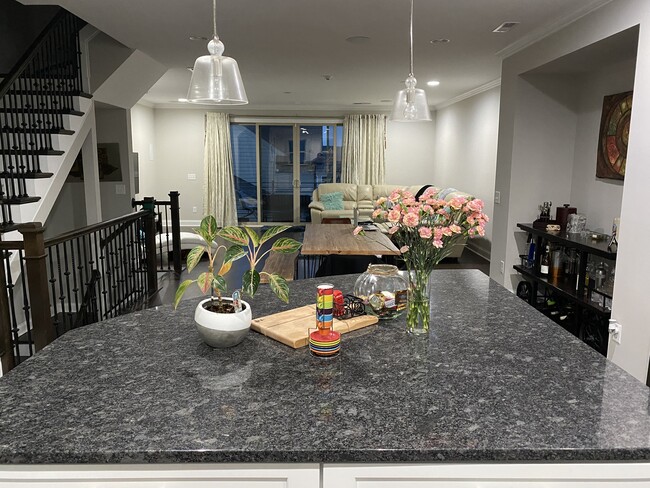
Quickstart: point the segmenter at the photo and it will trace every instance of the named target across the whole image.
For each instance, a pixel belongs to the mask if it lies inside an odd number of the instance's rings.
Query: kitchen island
[[[240,486],[355,486],[356,479],[453,479],[517,479],[516,486],[537,486],[536,481],[552,475],[562,478],[552,487],[573,486],[570,480],[597,478],[603,487],[619,486],[628,479],[642,482],[630,486],[650,486],[650,436],[649,391],[645,386],[477,270],[436,270],[432,275],[432,327],[428,338],[405,334],[405,316],[343,336],[340,356],[328,359],[313,358],[306,348],[295,350],[252,331],[241,345],[222,351],[203,345],[193,325],[193,310],[199,300],[184,300],[176,311],[168,306],[138,312],[69,332],[0,380],[0,479],[51,479],[78,479],[81,487],[86,479],[131,479],[175,473],[186,481],[175,486],[193,486],[189,468],[208,469],[217,477],[249,479]],[[250,301],[255,317],[313,303],[316,285],[327,280],[345,292],[352,292],[357,275],[291,282],[290,305],[278,301],[266,286]],[[268,470],[272,479],[287,479],[284,485],[256,484]],[[443,486],[480,486],[453,482]]]

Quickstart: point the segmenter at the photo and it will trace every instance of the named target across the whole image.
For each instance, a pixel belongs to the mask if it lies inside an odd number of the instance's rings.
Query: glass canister
[[[381,319],[390,319],[398,316],[406,309],[408,284],[404,278],[400,275],[397,267],[392,265],[374,264],[370,264],[366,272],[360,275],[355,284],[354,294],[363,300],[365,307],[367,313],[374,315]]]

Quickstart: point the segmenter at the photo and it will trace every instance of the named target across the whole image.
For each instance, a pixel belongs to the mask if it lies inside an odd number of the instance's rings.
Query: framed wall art
[[[596,176],[600,178],[623,180],[625,175],[632,103],[632,91],[604,96],[598,146]]]

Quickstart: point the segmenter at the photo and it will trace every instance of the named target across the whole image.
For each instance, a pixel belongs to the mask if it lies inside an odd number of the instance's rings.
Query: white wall
[[[139,191],[136,195],[137,200],[147,196],[152,196],[158,187],[156,175],[155,131],[154,108],[140,104],[136,104],[131,110],[131,128],[133,152],[138,154],[139,172],[140,172],[139,183]]]
[[[394,122],[389,120],[387,124],[387,138],[385,155],[386,161],[386,175],[385,180],[386,184],[405,185],[428,184],[439,185],[433,178],[435,155],[435,142],[436,126],[435,122]]]
[[[131,201],[132,195],[132,173],[130,160],[131,146],[131,131],[130,127],[131,121],[129,111],[122,109],[116,109],[96,108],[97,143],[118,143],[119,147],[122,176],[122,181],[100,181],[100,187],[102,211],[102,217],[104,221],[119,217],[132,212]],[[124,194],[118,194],[118,188],[124,184]]]
[[[622,345],[610,344],[608,357],[641,380],[646,380],[650,350],[650,330],[643,305],[647,299],[647,278],[650,273],[650,261],[642,258],[647,254],[647,244],[650,240],[650,227],[638,224],[640,210],[647,198],[647,183],[650,179],[650,139],[646,133],[650,123],[650,3],[646,0],[618,0],[604,6],[543,40],[504,60],[502,75],[502,91],[496,178],[496,189],[502,192],[502,205],[496,205],[494,218],[491,275],[496,281],[504,283],[506,277],[500,274],[498,264],[503,259],[508,270],[516,261],[518,252],[514,236],[517,222],[522,220],[522,209],[529,209],[541,201],[539,188],[552,188],[549,180],[536,181],[531,178],[531,161],[520,144],[525,125],[519,124],[523,114],[521,105],[529,94],[541,98],[539,89],[536,94],[520,76],[533,69],[629,28],[640,25],[637,61],[634,89],[634,106],[632,114],[626,174],[621,211],[621,224],[612,314],[623,326]],[[553,181],[563,183],[564,173],[555,174]],[[534,110],[546,109],[538,103]],[[559,194],[561,201],[571,196]]]
[[[435,164],[433,165],[432,182],[442,188],[453,187],[482,199],[485,203],[485,213],[489,216],[493,215],[494,180],[496,167],[496,158],[500,87],[496,87],[438,110],[435,115],[436,124],[435,145]],[[492,234],[492,226],[488,224],[485,238],[471,240],[469,244],[481,254],[489,257]]]
[[[597,143],[593,138],[599,133],[603,102],[603,96],[633,90],[636,59],[631,59],[589,74],[583,78],[578,116],[571,193],[571,204],[577,207],[578,212],[586,214],[588,228],[595,230],[601,229],[610,234],[613,219],[620,216],[624,182],[619,180],[599,179],[595,176],[597,152]]]

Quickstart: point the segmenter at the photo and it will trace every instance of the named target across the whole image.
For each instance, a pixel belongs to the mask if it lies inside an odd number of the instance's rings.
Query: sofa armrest
[[[325,209],[325,207],[323,203],[319,201],[311,201],[308,207],[311,209],[316,209],[322,211],[326,210]]]

